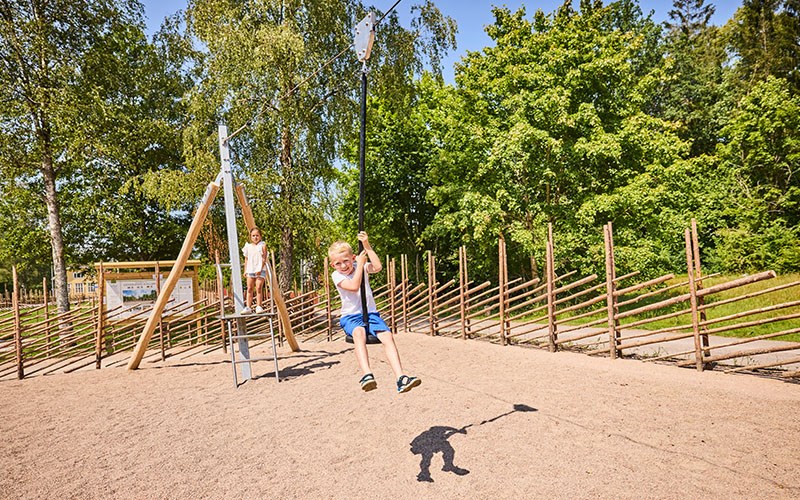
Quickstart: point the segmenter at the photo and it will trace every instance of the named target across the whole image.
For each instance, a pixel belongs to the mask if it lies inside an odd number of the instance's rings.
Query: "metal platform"
[[[224,321],[228,320],[241,319],[248,319],[271,318],[276,318],[278,313],[270,312],[264,312],[262,313],[252,313],[246,314],[236,313],[226,314],[223,316],[217,316],[216,318]]]

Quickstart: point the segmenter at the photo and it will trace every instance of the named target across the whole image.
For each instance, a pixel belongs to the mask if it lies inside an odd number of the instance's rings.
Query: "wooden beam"
[[[614,280],[616,277],[616,269],[614,257],[613,228],[612,223],[610,220],[604,227],[605,264],[606,266],[606,292],[607,314],[607,324],[609,352],[611,359],[616,359],[618,354],[618,346],[619,332],[617,327],[618,323],[616,317],[617,303],[617,292]]]
[[[212,203],[220,187],[217,183],[213,182],[208,185],[203,198],[197,209],[196,213],[179,254],[161,290],[140,336],[136,346],[127,366],[129,370],[137,369],[144,355],[151,337],[161,318],[162,313],[171,294],[176,286],[191,253],[198,235]]]
[[[547,282],[547,291],[548,345],[550,352],[554,352],[558,349],[556,340],[557,340],[556,312],[555,305],[556,298],[555,289],[554,252],[552,223],[548,223],[548,231],[546,252],[547,268],[546,266]]]
[[[95,263],[95,268],[98,268],[102,265],[105,271],[112,269],[128,269],[151,268],[155,268],[157,263],[160,267],[167,268],[172,267],[179,261],[175,260],[160,261],[140,261],[118,262],[105,262]],[[200,265],[202,261],[195,259],[187,260],[183,265],[183,267],[196,267]]]
[[[276,305],[278,312],[278,316],[284,327],[284,334],[290,347],[293,352],[297,352],[300,350],[297,342],[293,334],[292,328],[288,312],[277,278],[277,273],[273,271],[268,273],[270,280],[270,292]]]
[[[695,348],[695,362],[697,371],[703,371],[704,367],[704,354],[701,348],[702,344],[700,336],[699,325],[698,298],[695,277],[697,272],[692,259],[691,232],[688,228],[685,231],[685,246],[689,285],[692,325]]]
[[[246,197],[244,189],[244,186],[240,184],[235,184],[235,193],[241,208],[243,217],[248,231],[248,236],[251,230],[256,226],[253,214]]]
[[[104,289],[105,285],[104,278],[104,269],[102,264],[100,263],[98,275],[98,285],[97,294],[99,297],[98,303],[97,324],[95,354],[95,368],[100,370],[102,359],[102,345],[105,327],[105,317],[104,313],[105,305],[105,299]]]
[[[20,312],[18,276],[16,266],[12,266],[12,278],[13,282],[12,303],[14,319],[15,354],[17,367],[17,376],[20,380],[24,378],[23,352],[22,347],[22,337]]]

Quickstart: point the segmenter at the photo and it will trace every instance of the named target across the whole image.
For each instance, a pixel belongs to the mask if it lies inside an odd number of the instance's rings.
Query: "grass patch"
[[[797,301],[800,297],[800,286],[792,286],[740,300],[733,299],[791,284],[800,281],[800,272],[784,275],[713,294],[704,298],[706,306],[705,315],[707,320],[712,321],[731,316],[771,308],[777,305]],[[800,327],[800,318],[793,318],[719,332],[711,332],[716,335],[731,337],[752,337],[779,332]],[[800,306],[796,306],[767,311],[756,314],[749,314],[730,320],[714,322],[707,327],[712,330],[717,328],[773,319],[794,314],[800,314]],[[672,317],[659,320],[636,327],[642,329],[653,330],[691,325],[691,313],[685,313]],[[626,318],[621,322],[623,326],[647,317],[651,318],[690,309],[690,303],[686,301],[630,318]],[[688,285],[679,287],[640,302],[624,310],[629,310],[649,303],[651,304],[688,293]],[[739,274],[713,277],[703,281],[704,288],[731,281],[743,277]],[[800,332],[773,338],[777,340],[800,342]],[[686,282],[688,278],[683,274],[664,284],[664,287]],[[620,300],[625,300],[631,297],[624,297]]]

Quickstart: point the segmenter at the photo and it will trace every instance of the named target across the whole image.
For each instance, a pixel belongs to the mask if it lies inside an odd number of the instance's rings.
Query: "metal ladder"
[[[238,364],[262,361],[273,360],[274,364],[276,381],[280,382],[278,361],[273,319],[277,316],[273,313],[251,314],[243,315],[238,314],[231,314],[220,317],[225,322],[228,333],[228,346],[230,353],[234,384],[237,389],[239,386],[237,368]],[[248,341],[251,339],[264,339],[270,337],[272,349],[272,357],[248,358],[237,359],[237,354],[238,350],[234,348],[234,341],[238,342],[241,340]],[[244,320],[251,319],[258,319],[268,317],[269,329],[269,333],[250,333],[242,335],[234,334],[232,323],[240,319]]]
[[[251,362],[274,360],[276,382],[280,382],[277,351],[274,328],[274,321],[277,316],[274,312],[243,314],[238,313],[222,314],[218,318],[225,322],[228,340],[228,347],[230,354],[235,389],[239,387],[237,365]],[[254,333],[238,334],[239,328],[234,333],[233,322],[262,319],[267,317],[269,333]],[[249,339],[264,339],[270,338],[272,349],[272,357],[249,358]],[[218,283],[222,283],[222,266],[230,267],[230,264],[223,264],[217,263],[216,266]],[[246,352],[245,356],[237,359],[237,352],[241,353]],[[271,271],[267,264],[267,272],[271,278]],[[240,349],[235,349],[234,340],[238,345]],[[273,300],[271,293],[269,300]],[[245,331],[250,330],[245,327]]]

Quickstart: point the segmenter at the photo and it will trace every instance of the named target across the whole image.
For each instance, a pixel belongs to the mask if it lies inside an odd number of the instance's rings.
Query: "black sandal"
[[[421,380],[415,377],[410,377],[406,375],[402,375],[397,381],[397,393],[403,393],[407,392],[421,384]]]
[[[377,383],[372,373],[370,373],[363,376],[360,380],[360,384],[363,391],[367,392],[373,390],[377,388]]]

